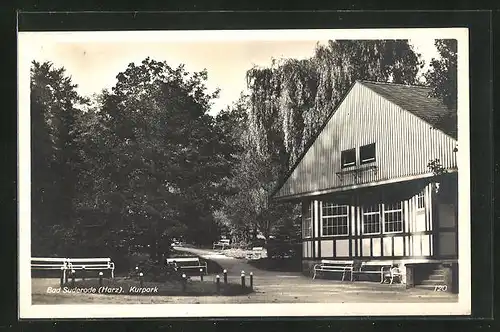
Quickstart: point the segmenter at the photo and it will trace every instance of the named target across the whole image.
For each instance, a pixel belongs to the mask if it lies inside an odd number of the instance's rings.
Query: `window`
[[[424,209],[425,207],[425,192],[423,189],[417,196],[417,209]]]
[[[384,233],[402,232],[403,228],[402,211],[402,206],[401,202],[391,204],[384,204]]]
[[[310,238],[312,235],[312,203],[304,203],[306,206],[303,213],[302,218],[302,234],[303,238]]]
[[[342,168],[343,168],[356,165],[356,154],[355,149],[350,149],[341,152],[341,162]]]
[[[322,236],[327,236],[348,235],[348,222],[349,218],[348,213],[348,205],[338,205],[333,203],[327,202],[322,202],[322,215],[321,219],[322,223]]]
[[[375,234],[380,233],[380,204],[375,204],[377,205],[368,206],[363,209],[363,234]]]
[[[360,163],[363,164],[373,162],[377,159],[375,159],[375,153],[376,151],[375,146],[375,142],[371,144],[365,145],[360,147]]]

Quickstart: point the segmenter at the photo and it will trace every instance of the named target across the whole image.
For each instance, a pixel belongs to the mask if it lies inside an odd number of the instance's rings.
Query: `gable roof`
[[[437,98],[431,96],[432,88],[427,86],[411,85],[363,80],[356,80],[326,119],[317,132],[311,138],[301,154],[293,165],[271,193],[271,197],[274,197],[286,182],[302,160],[311,147],[351,90],[357,83],[361,84],[393,103],[416,116],[456,140],[457,138],[457,131],[456,110],[451,110],[444,105],[442,101]],[[447,116],[452,121],[446,121]]]

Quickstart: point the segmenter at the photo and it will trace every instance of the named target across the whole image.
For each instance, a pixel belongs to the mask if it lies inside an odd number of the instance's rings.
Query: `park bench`
[[[31,268],[34,270],[58,270],[63,272],[63,278],[66,278],[67,272],[65,271],[82,270],[111,270],[111,277],[114,278],[114,264],[110,258],[53,258],[35,257],[31,257]]]
[[[314,280],[319,273],[332,272],[342,272],[342,281],[344,281],[347,272],[350,273],[351,282],[352,281],[354,261],[350,260],[351,261],[342,260],[344,261],[330,260],[322,260],[320,264],[316,264],[313,268],[314,271],[313,276]]]
[[[222,239],[217,242],[213,243],[213,248],[214,250],[218,248],[222,249],[223,251],[226,247],[229,248],[230,246],[230,240],[228,239]]]
[[[361,275],[359,274],[380,276],[380,283],[383,283],[386,279],[390,279],[390,283],[392,284],[395,277],[401,277],[401,274],[397,268],[393,269],[393,261],[370,261],[366,262],[362,262],[359,269],[352,272],[355,275]]]
[[[199,275],[200,271],[205,274],[208,274],[207,263],[205,262],[201,262],[198,257],[178,257],[174,258],[166,258],[166,264],[174,264],[176,268],[186,272],[190,272],[190,274],[194,274]]]
[[[265,249],[262,247],[253,247],[252,250],[252,252],[247,253],[246,258],[251,260],[254,259],[258,259],[262,258],[263,250]]]
[[[403,275],[401,271],[398,267],[392,267],[390,270],[385,272],[382,278],[382,283],[384,283],[387,279],[391,285],[395,281],[393,280],[397,278],[401,284],[403,281],[402,282]]]

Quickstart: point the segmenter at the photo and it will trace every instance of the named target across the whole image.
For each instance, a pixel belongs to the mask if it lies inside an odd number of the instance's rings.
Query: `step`
[[[429,279],[421,281],[420,285],[434,285],[432,286],[438,285],[442,285],[444,284],[444,280],[427,280]]]
[[[435,269],[430,273],[435,274],[443,274],[443,275],[445,274],[445,270],[443,269]]]
[[[445,277],[444,275],[439,275],[433,274],[429,276],[428,276],[427,280],[444,281]]]
[[[429,290],[434,291],[436,290],[436,286],[441,286],[439,285],[427,285],[422,284],[418,285],[415,285],[415,288]]]

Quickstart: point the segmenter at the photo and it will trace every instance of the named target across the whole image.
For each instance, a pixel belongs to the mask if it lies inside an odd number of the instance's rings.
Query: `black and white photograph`
[[[470,314],[470,199],[468,30],[464,28],[387,29],[164,31],[19,32],[18,38],[19,62],[19,278],[20,318],[36,318],[312,316],[451,315]]]

